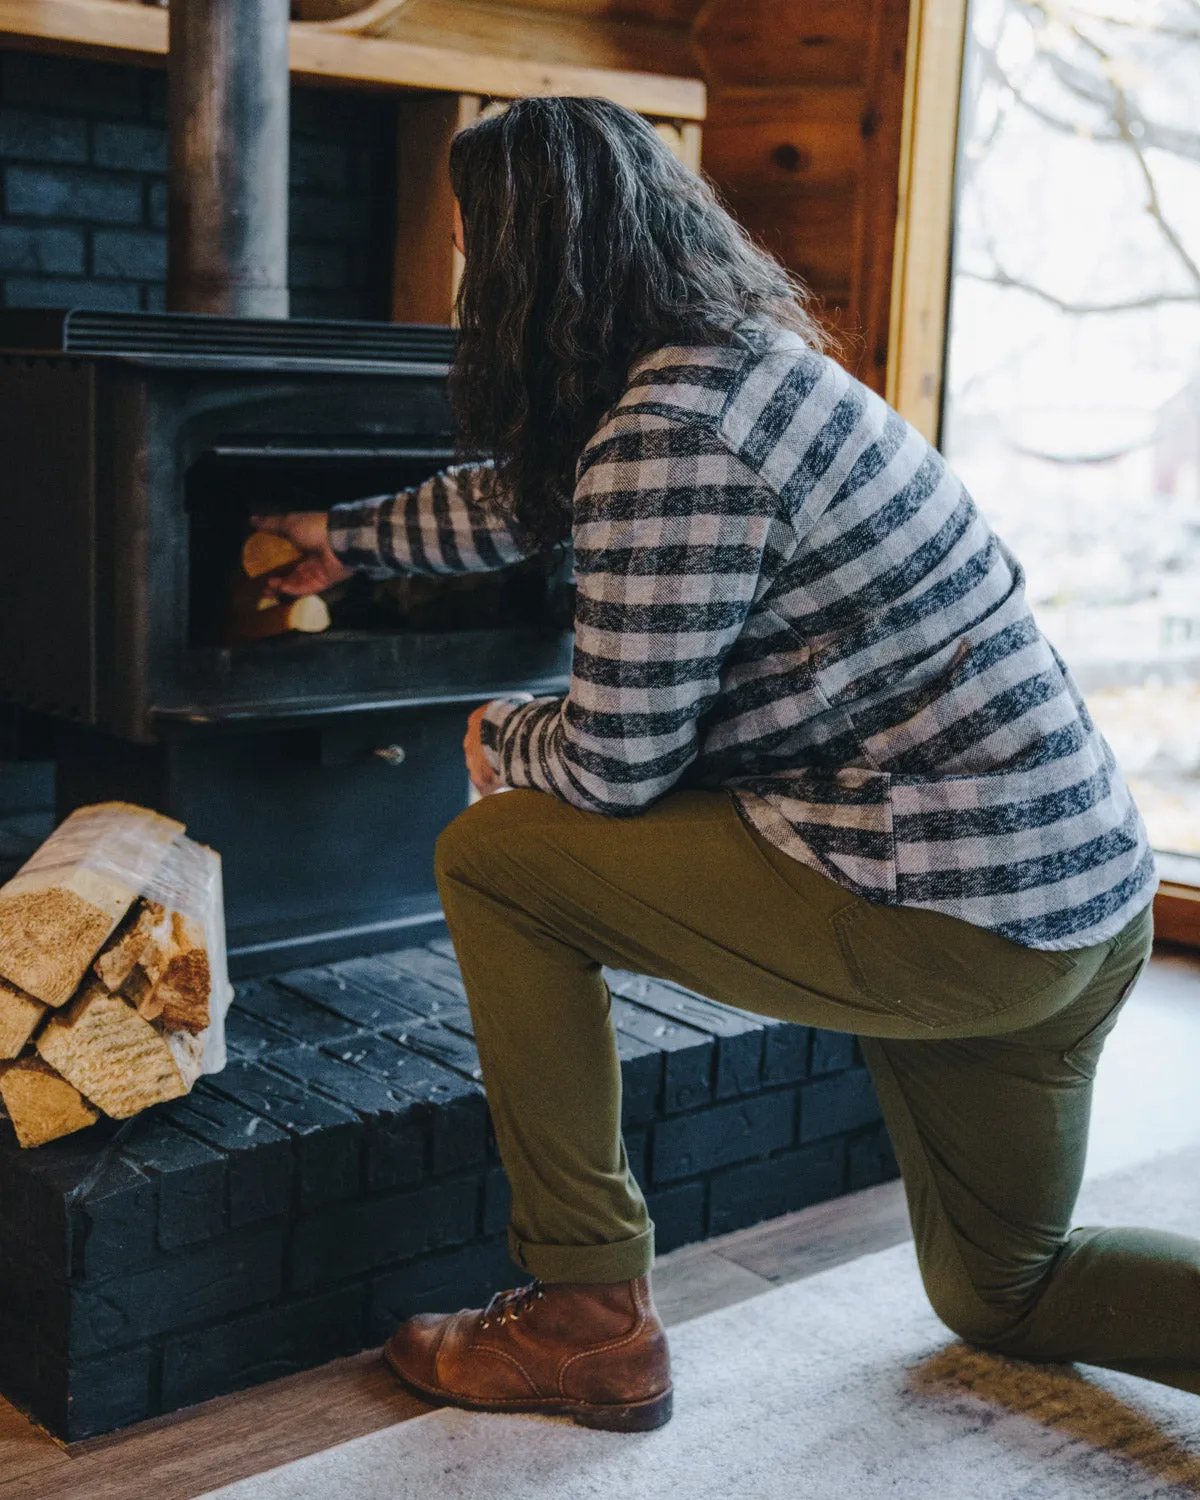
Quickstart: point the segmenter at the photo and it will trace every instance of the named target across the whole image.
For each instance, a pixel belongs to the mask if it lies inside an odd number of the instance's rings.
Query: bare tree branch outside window
[[[1028,591],[1043,625],[1071,663],[1133,780],[1156,842],[1200,855],[1200,0],[974,0],[964,89],[945,432],[948,454],[997,528],[1027,565]]]

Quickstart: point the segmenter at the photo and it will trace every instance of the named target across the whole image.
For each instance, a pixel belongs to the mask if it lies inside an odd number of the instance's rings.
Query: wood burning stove
[[[546,559],[483,576],[348,584],[334,601],[329,633],[230,647],[221,643],[225,598],[251,512],[318,508],[415,484],[451,460],[454,437],[444,387],[454,334],[445,328],[78,311],[0,313],[0,427],[9,468],[0,582],[7,604],[0,630],[0,693],[52,721],[60,764],[60,812],[99,798],[128,797],[179,817],[225,855],[232,961],[242,971],[395,944],[398,929],[437,918],[430,868],[431,841],[467,798],[459,744],[467,706],[513,690],[562,691],[569,671],[569,588],[562,559]]]

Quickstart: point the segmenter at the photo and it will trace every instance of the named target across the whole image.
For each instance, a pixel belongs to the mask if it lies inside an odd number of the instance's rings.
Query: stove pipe
[[[172,0],[169,10],[168,308],[178,311],[284,318],[288,317],[287,258],[289,113],[288,0]]]

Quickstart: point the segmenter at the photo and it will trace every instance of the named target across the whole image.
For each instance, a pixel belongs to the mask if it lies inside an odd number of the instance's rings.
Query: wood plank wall
[[[709,109],[703,128],[702,165],[735,216],[809,286],[819,300],[819,313],[841,339],[840,356],[857,375],[882,394],[885,386],[909,7],[907,0],[712,0],[699,19],[695,39],[709,93]]]

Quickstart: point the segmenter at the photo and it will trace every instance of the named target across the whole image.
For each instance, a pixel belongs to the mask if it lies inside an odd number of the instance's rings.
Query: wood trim
[[[882,395],[887,385],[891,308],[902,132],[896,127],[903,121],[908,81],[907,57],[911,7],[905,0],[873,0],[870,43],[862,102],[855,122],[862,139],[862,161],[856,201],[856,251],[850,290],[856,337],[860,342],[855,374]]]
[[[684,165],[694,172],[699,173],[701,169],[702,151],[702,129],[699,123],[691,122],[682,122],[679,127],[680,146],[679,155]]]
[[[1200,888],[1168,881],[1161,881],[1154,902],[1155,938],[1200,949]]]
[[[65,50],[87,52],[116,58],[132,52],[142,61],[152,56],[165,56],[167,49],[167,13],[163,9],[108,0],[0,0],[0,36],[7,40],[24,38],[62,43]]]
[[[478,118],[483,103],[478,95],[436,94],[398,101],[396,225],[392,309],[393,322],[451,324],[463,261],[452,241],[454,199],[449,176],[450,143],[455,132]]]
[[[530,94],[603,95],[643,114],[681,120],[703,120],[706,104],[706,86],[698,79],[561,64],[542,64],[535,59],[482,53],[345,34],[295,22],[290,28],[292,73],[301,79],[333,83],[340,81],[381,88],[410,88],[511,98]],[[145,61],[166,57],[168,15],[163,8],[114,0],[0,0],[0,39],[54,44],[60,50]]]
[[[933,443],[939,436],[953,214],[953,197],[963,53],[966,32],[967,0],[911,0],[891,304],[886,396],[891,405]]]
[[[701,127],[697,124],[690,122],[660,120],[654,123],[655,130],[671,152],[690,170],[698,173],[700,169],[701,141]]]

